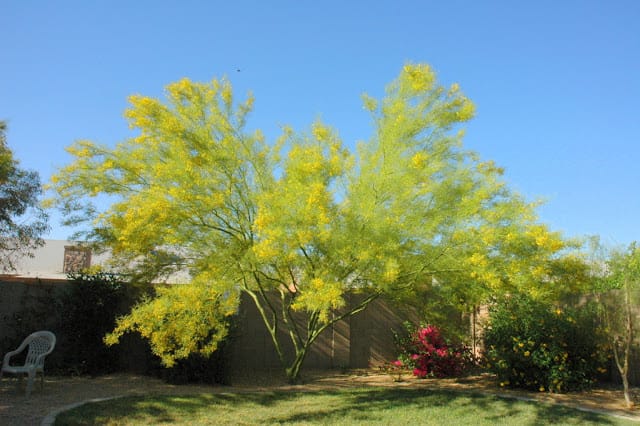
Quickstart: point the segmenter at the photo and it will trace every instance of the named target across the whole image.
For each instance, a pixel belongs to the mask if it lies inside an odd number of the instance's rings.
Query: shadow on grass
[[[203,412],[214,409],[231,409],[235,407],[260,406],[267,408],[296,398],[297,393],[259,392],[261,393],[225,393],[190,395],[136,396],[118,398],[99,402],[91,402],[69,411],[61,413],[56,420],[55,425],[83,425],[114,424],[145,423],[151,421],[155,423],[170,423],[181,424],[195,413]]]
[[[383,389],[348,392],[318,392],[317,394],[325,394],[342,395],[343,401],[340,407],[327,408],[314,412],[298,413],[283,417],[273,417],[269,419],[275,423],[326,423],[329,418],[337,419],[346,418],[368,423],[387,423],[388,419],[384,419],[380,414],[389,411],[405,412],[413,410],[424,413],[423,424],[448,424],[441,417],[428,419],[429,411],[438,410],[453,414],[451,421],[470,419],[472,424],[511,424],[509,418],[518,419],[532,425],[549,424],[574,424],[578,425],[591,424],[605,425],[621,423],[617,418],[603,414],[582,411],[559,405],[516,400],[468,392],[460,392],[444,390],[404,389]],[[404,423],[400,418],[397,423]]]
[[[234,424],[283,424],[287,423],[324,424],[332,423],[353,424],[400,424],[417,421],[421,424],[527,424],[535,425],[544,424],[623,424],[621,420],[601,414],[580,411],[562,406],[508,399],[485,395],[462,392],[416,389],[352,389],[309,392],[274,392],[207,394],[184,396],[133,397],[85,405],[59,417],[56,425],[132,424],[161,423],[187,424],[193,422],[201,424],[225,424],[231,419],[239,419]]]

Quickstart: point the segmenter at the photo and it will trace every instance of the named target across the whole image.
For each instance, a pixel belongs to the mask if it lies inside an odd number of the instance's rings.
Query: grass
[[[564,425],[626,425],[637,424],[632,421],[595,413],[584,412],[561,406],[507,399],[484,395],[449,391],[430,391],[415,389],[380,389],[364,388],[309,392],[268,392],[203,394],[188,396],[164,396],[130,397],[88,404],[58,415],[55,425],[153,425],[170,424],[208,425],[255,425],[278,424],[305,425],[383,425],[403,425],[408,424],[433,425],[539,425],[543,424]]]

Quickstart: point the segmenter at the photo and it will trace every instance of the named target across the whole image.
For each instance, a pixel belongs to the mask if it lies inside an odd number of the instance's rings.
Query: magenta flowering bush
[[[444,377],[459,376],[476,364],[471,350],[467,347],[462,345],[453,345],[446,340],[436,326],[430,325],[416,327],[409,324],[407,326],[408,336],[396,339],[401,353],[399,359],[401,363],[412,370],[414,375],[420,378],[431,377]]]

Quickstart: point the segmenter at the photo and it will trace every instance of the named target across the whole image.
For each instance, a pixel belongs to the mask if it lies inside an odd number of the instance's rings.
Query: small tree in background
[[[6,142],[6,133],[7,127],[5,121],[0,121],[0,271],[15,271],[15,260],[32,255],[33,250],[45,244],[41,237],[48,229],[48,217],[39,204],[42,191],[38,172],[24,170],[19,167],[19,163],[14,157]]]
[[[622,380],[625,403],[629,409],[635,404],[631,397],[629,379],[631,366],[630,359],[632,349],[636,336],[635,326],[638,318],[637,310],[640,287],[640,249],[634,241],[626,250],[619,250],[611,252],[606,263],[606,269],[596,274],[602,291],[599,296],[604,320],[610,340],[615,363]]]

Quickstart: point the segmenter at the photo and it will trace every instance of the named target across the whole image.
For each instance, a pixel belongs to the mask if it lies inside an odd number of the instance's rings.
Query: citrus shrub
[[[599,327],[595,307],[588,304],[578,307],[561,307],[522,296],[505,298],[491,309],[489,321],[485,331],[485,356],[488,368],[498,376],[501,386],[505,386],[539,391],[564,392],[589,388],[606,371],[607,353],[604,336]]]

